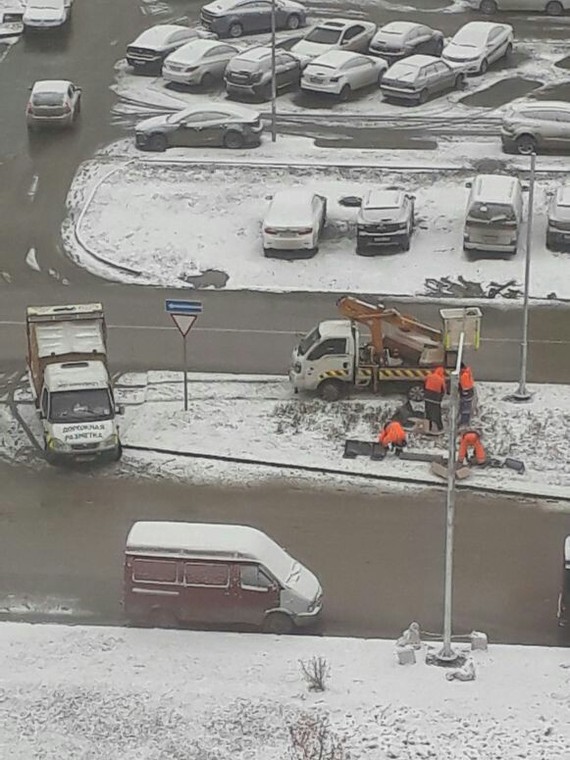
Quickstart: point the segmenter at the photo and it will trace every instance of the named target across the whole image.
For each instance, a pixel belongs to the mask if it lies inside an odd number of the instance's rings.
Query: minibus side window
[[[224,564],[216,563],[187,563],[184,567],[184,583],[188,586],[211,587],[218,587],[227,588],[229,585],[229,566]]]
[[[132,577],[133,581],[156,583],[176,583],[177,579],[177,564],[175,561],[161,560],[151,560],[135,559],[133,563]]]
[[[266,591],[274,587],[275,585],[274,581],[257,565],[240,565],[240,584],[242,588],[250,589],[254,589],[258,591]]]

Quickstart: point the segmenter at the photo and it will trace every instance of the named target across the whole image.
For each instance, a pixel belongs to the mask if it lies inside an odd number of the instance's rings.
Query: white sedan
[[[301,81],[301,90],[306,91],[337,95],[343,101],[348,99],[353,91],[365,87],[375,85],[379,86],[384,73],[388,67],[388,63],[382,58],[373,59],[361,54],[334,50],[320,56],[311,62],[304,70]]]
[[[466,24],[459,30],[445,47],[442,53],[442,58],[450,64],[459,67],[467,73],[484,74],[492,63],[512,53],[514,37],[513,27],[507,24],[488,22],[471,22]]]
[[[228,63],[239,51],[233,46],[216,40],[204,39],[198,39],[187,43],[166,57],[162,69],[163,78],[167,81],[187,85],[199,85],[206,88],[222,78]]]
[[[264,219],[262,229],[263,246],[265,256],[285,258],[310,258],[317,252],[319,238],[326,221],[326,198],[312,192],[301,189],[294,189],[277,193],[273,198],[269,209]]]

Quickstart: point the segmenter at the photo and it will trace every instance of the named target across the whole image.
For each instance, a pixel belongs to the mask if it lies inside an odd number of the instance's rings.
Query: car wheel
[[[151,151],[162,152],[166,151],[167,145],[167,141],[165,136],[161,134],[154,134],[149,137],[147,144],[147,149]]]
[[[275,612],[268,615],[265,620],[263,626],[263,632],[281,635],[290,634],[294,628],[294,623],[291,617],[284,613]]]
[[[208,89],[213,86],[214,82],[214,78],[211,73],[207,72],[206,71],[200,80],[200,87],[203,89]]]
[[[342,88],[339,94],[339,99],[341,102],[345,102],[350,98],[351,92],[351,87],[347,84],[342,87]]]
[[[508,43],[505,53],[505,58],[510,58],[513,52],[513,47],[512,43]]]
[[[320,383],[318,389],[319,395],[324,401],[333,402],[339,400],[345,395],[345,384],[341,381],[333,379],[327,379]]]
[[[225,148],[234,149],[238,149],[243,147],[244,141],[243,136],[240,132],[234,131],[228,131],[224,136],[223,140],[223,144]]]
[[[383,70],[382,72],[381,70],[378,76],[377,83],[378,87],[382,87],[381,86],[385,71]]]
[[[404,238],[403,236],[400,247],[403,252],[409,251],[410,247],[410,234],[408,233]]]
[[[419,97],[418,100],[419,104],[425,104],[427,101],[429,97],[429,93],[426,87],[419,93]]]
[[[531,135],[526,134],[518,137],[515,142],[517,152],[522,155],[529,155],[536,152],[537,146],[537,142],[535,138]]]
[[[497,3],[493,0],[481,0],[480,9],[484,14],[491,15],[495,14],[497,11]]]
[[[434,55],[440,57],[442,54],[444,46],[444,43],[442,39],[437,41],[434,52]]]
[[[265,102],[271,100],[272,96],[272,84],[268,83],[258,90],[258,96],[261,100]]]
[[[455,89],[460,89],[464,86],[465,82],[465,79],[463,74],[456,76],[456,78],[454,84]]]
[[[564,9],[561,3],[556,0],[551,0],[551,2],[548,2],[545,9],[547,14],[553,16],[559,16],[563,14]]]
[[[77,101],[76,108],[76,112],[78,116],[81,112],[81,98],[79,97]]]
[[[241,24],[235,21],[229,28],[228,33],[231,38],[240,38],[243,34],[243,28]]]
[[[296,14],[290,14],[286,21],[286,28],[289,30],[295,30],[299,28],[301,24],[301,18]]]
[[[557,247],[554,236],[550,233],[547,232],[546,241],[546,245],[547,249],[552,251],[556,250]]]
[[[415,384],[408,388],[407,396],[410,401],[415,402],[420,402],[424,401],[424,386],[421,384]]]
[[[488,59],[484,58],[481,63],[478,73],[479,75],[483,75],[487,72],[489,64],[488,63]]]

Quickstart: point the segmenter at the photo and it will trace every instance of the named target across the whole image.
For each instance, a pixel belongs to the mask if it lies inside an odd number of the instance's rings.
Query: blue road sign
[[[202,303],[201,301],[180,300],[167,299],[165,302],[165,309],[168,314],[179,314],[194,315],[201,314],[203,310]]]

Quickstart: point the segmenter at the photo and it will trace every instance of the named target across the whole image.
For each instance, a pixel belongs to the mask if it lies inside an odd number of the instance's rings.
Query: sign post
[[[199,315],[203,310],[201,301],[194,301],[167,299],[165,302],[165,310],[171,317],[182,337],[183,341],[183,363],[184,385],[184,411],[188,410],[187,348],[187,336]]]

